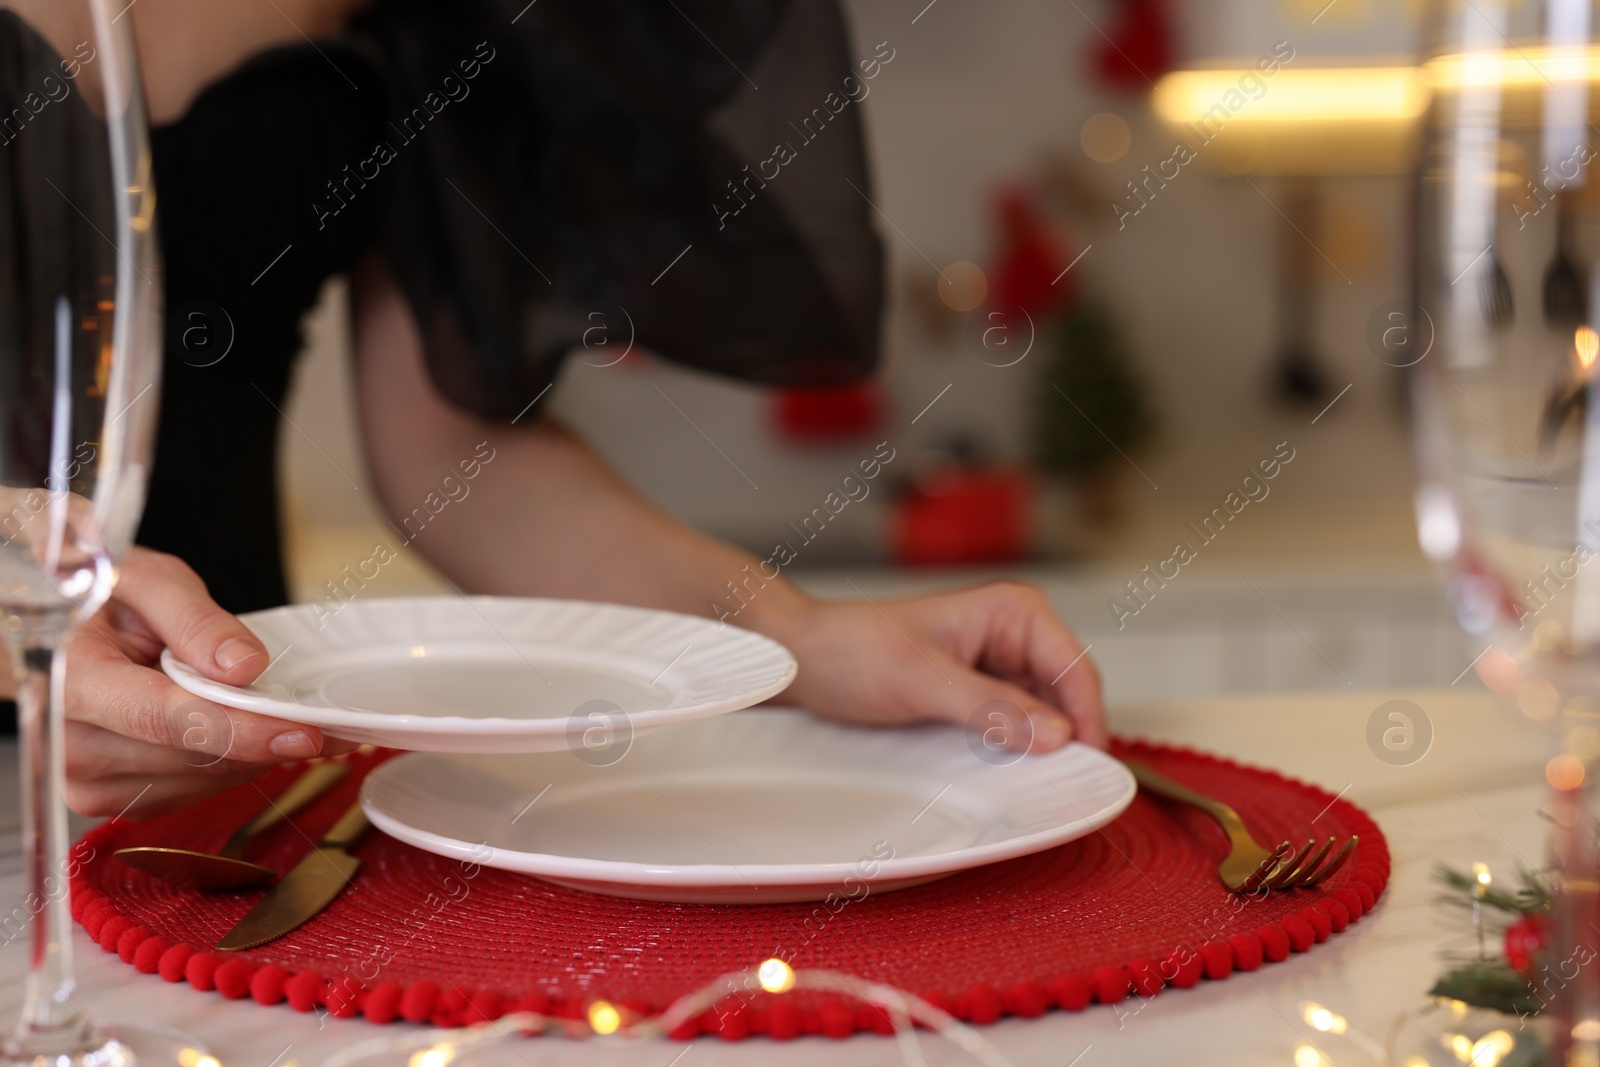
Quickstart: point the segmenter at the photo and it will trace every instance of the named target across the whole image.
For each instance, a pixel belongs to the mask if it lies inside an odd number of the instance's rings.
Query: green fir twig
[[[1475,960],[1456,967],[1440,977],[1429,992],[1433,996],[1448,997],[1478,1007],[1515,1015],[1536,1015],[1544,1005],[1532,992],[1526,980],[1503,961]]]
[[[1435,870],[1436,878],[1458,893],[1446,897],[1447,902],[1471,904],[1475,898],[1487,907],[1519,916],[1550,911],[1551,905],[1549,890],[1538,873],[1519,866],[1518,873],[1520,887],[1510,892],[1493,886],[1481,887],[1472,873],[1461,872],[1441,863]],[[1465,901],[1460,897],[1463,892],[1466,896]],[[1482,887],[1482,895],[1477,896]]]

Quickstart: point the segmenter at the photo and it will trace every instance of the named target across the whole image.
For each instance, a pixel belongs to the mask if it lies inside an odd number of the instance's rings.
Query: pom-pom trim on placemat
[[[968,892],[991,912],[996,902],[1034,894],[1043,910],[1092,903],[1087,892],[1052,900],[1049,895],[1075,863],[1100,863],[1091,885],[1110,892],[1138,891],[1138,880],[1111,887],[1104,873],[1122,870],[1113,852],[1087,845],[1099,836],[1149,883],[1127,851],[1132,846],[1168,851],[1148,869],[1171,873],[1174,853],[1186,857],[1189,893],[1220,901],[1242,900],[1272,917],[1256,925],[1240,905],[1202,939],[1178,933],[1156,948],[1164,934],[1123,930],[1122,943],[1144,936],[1144,950],[1100,959],[1035,958],[1040,933],[1024,917],[985,935],[986,945],[1010,931],[1012,943],[993,946],[1002,958],[973,962],[1017,977],[963,982],[931,941],[918,950],[936,954],[925,982],[912,972],[862,975],[904,988],[963,1021],[976,1024],[1143,999],[1287,960],[1342,931],[1370,911],[1387,884],[1391,863],[1385,839],[1370,817],[1348,802],[1283,776],[1182,748],[1118,740],[1112,751],[1211,787],[1233,780],[1239,796],[1227,797],[1258,822],[1318,811],[1319,834],[1360,834],[1352,862],[1318,888],[1233,899],[1200,876],[1222,856],[1220,832],[1207,836],[1204,815],[1141,797],[1113,824],[1080,842],[876,898],[876,912],[860,907],[849,930],[875,943],[904,942],[899,929],[927,907],[965,907]],[[531,981],[502,981],[470,950],[455,962],[456,974],[431,973],[405,954],[419,938],[413,933],[392,958],[406,965],[366,981],[351,973],[295,964],[296,945],[321,942],[312,933],[319,923],[334,923],[336,907],[285,939],[247,953],[218,954],[208,947],[257,898],[251,893],[211,896],[177,891],[126,868],[111,856],[116,849],[206,818],[210,827],[182,844],[212,848],[263,799],[285,788],[298,769],[280,768],[193,811],[142,822],[113,821],[91,830],[77,845],[78,868],[72,879],[72,915],[101,947],[143,973],[232,999],[371,1020],[461,1026],[523,1011],[581,1021],[593,1000],[605,998],[633,1018],[654,1016],[694,987],[631,982],[621,973],[577,989],[556,963]],[[713,1033],[728,1039],[893,1032],[882,1010],[829,995],[775,994],[732,990],[729,1000],[673,1031],[678,1039]],[[597,897],[505,872],[484,872],[501,880],[496,901],[509,900],[505,887],[593,915],[597,924],[623,911],[682,934],[679,952],[698,963],[702,939],[674,922],[714,908],[722,930],[801,916],[806,905],[670,905]],[[319,832],[352,798],[363,774],[394,753],[350,757],[354,773],[306,814],[302,828],[269,847],[264,863],[284,870],[304,853],[304,835]],[[411,866],[447,862],[375,833],[379,868],[391,877]],[[804,965],[851,970],[837,961],[847,948],[806,944]],[[201,922],[194,916],[226,903],[226,913]],[[716,959],[701,967],[709,976],[731,969]],[[760,958],[735,961],[738,968],[757,964]]]

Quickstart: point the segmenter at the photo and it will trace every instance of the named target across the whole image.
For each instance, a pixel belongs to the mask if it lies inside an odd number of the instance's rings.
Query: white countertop
[[[1277,769],[1342,794],[1374,815],[1388,838],[1395,865],[1388,889],[1371,915],[1308,953],[1186,991],[1170,990],[1148,1001],[1005,1022],[985,1028],[985,1035],[1020,1067],[1052,1067],[1174,1063],[1288,1066],[1297,1045],[1310,1036],[1340,1066],[1374,1061],[1346,1038],[1314,1036],[1299,1019],[1299,1002],[1315,999],[1348,1017],[1352,1027],[1381,1039],[1399,1012],[1424,1003],[1426,990],[1440,971],[1439,952],[1464,945],[1467,931],[1436,905],[1432,869],[1440,861],[1463,867],[1481,859],[1504,876],[1541,857],[1544,740],[1522,719],[1464,680],[1457,689],[1305,693],[1114,708],[1114,726],[1120,733],[1188,744]],[[227,1067],[316,1067],[336,1048],[380,1032],[362,1020],[343,1021],[223,999],[141,974],[104,953],[79,929],[80,1004],[96,1018],[157,1021],[188,1030],[208,1042]],[[546,1039],[501,1044],[486,1059],[510,1067],[589,1064],[689,1067],[741,1064],[895,1065],[901,1061],[892,1040],[860,1035],[842,1043],[813,1037],[783,1044],[759,1039],[732,1045],[717,1039],[619,1049]],[[1409,767],[1385,764],[1368,749],[1365,724],[1375,707],[1397,697],[1415,701],[1433,721],[1434,741],[1426,756]],[[23,894],[17,841],[14,754],[6,750],[0,780],[0,901],[17,902]],[[0,1015],[9,1020],[18,1010],[26,950],[21,940],[0,946]]]

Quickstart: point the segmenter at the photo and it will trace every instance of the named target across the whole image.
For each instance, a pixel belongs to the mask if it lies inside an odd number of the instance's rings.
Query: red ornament
[[[1172,29],[1162,0],[1124,0],[1119,17],[1105,36],[1096,36],[1096,49],[1093,59],[1096,76],[1103,85],[1127,91],[1143,92],[1149,89],[1160,76],[1172,69],[1175,52]]]
[[[1073,292],[1071,275],[1062,276],[1069,260],[1027,191],[1013,188],[1002,191],[996,204],[1001,240],[999,259],[994,269],[990,305],[1002,310],[1021,309],[1037,321],[1061,309],[1068,303]]]
[[[1518,973],[1526,977],[1532,975],[1536,969],[1536,957],[1549,944],[1550,926],[1548,918],[1540,914],[1529,914],[1509,925],[1504,932],[1504,950],[1508,964]]]

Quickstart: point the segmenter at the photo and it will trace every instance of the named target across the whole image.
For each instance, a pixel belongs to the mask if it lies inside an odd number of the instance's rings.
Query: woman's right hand
[[[164,647],[213,681],[246,686],[270,665],[265,648],[239,620],[215,604],[197,573],[176,557],[136,547],[127,554],[113,598],[79,630],[68,647],[66,685],[66,744],[67,804],[78,812],[94,816],[132,815],[143,817],[169,810],[257,776],[270,765],[353,749],[350,743],[326,738],[317,729],[223,706],[192,695],[168,679],[158,666]]]

